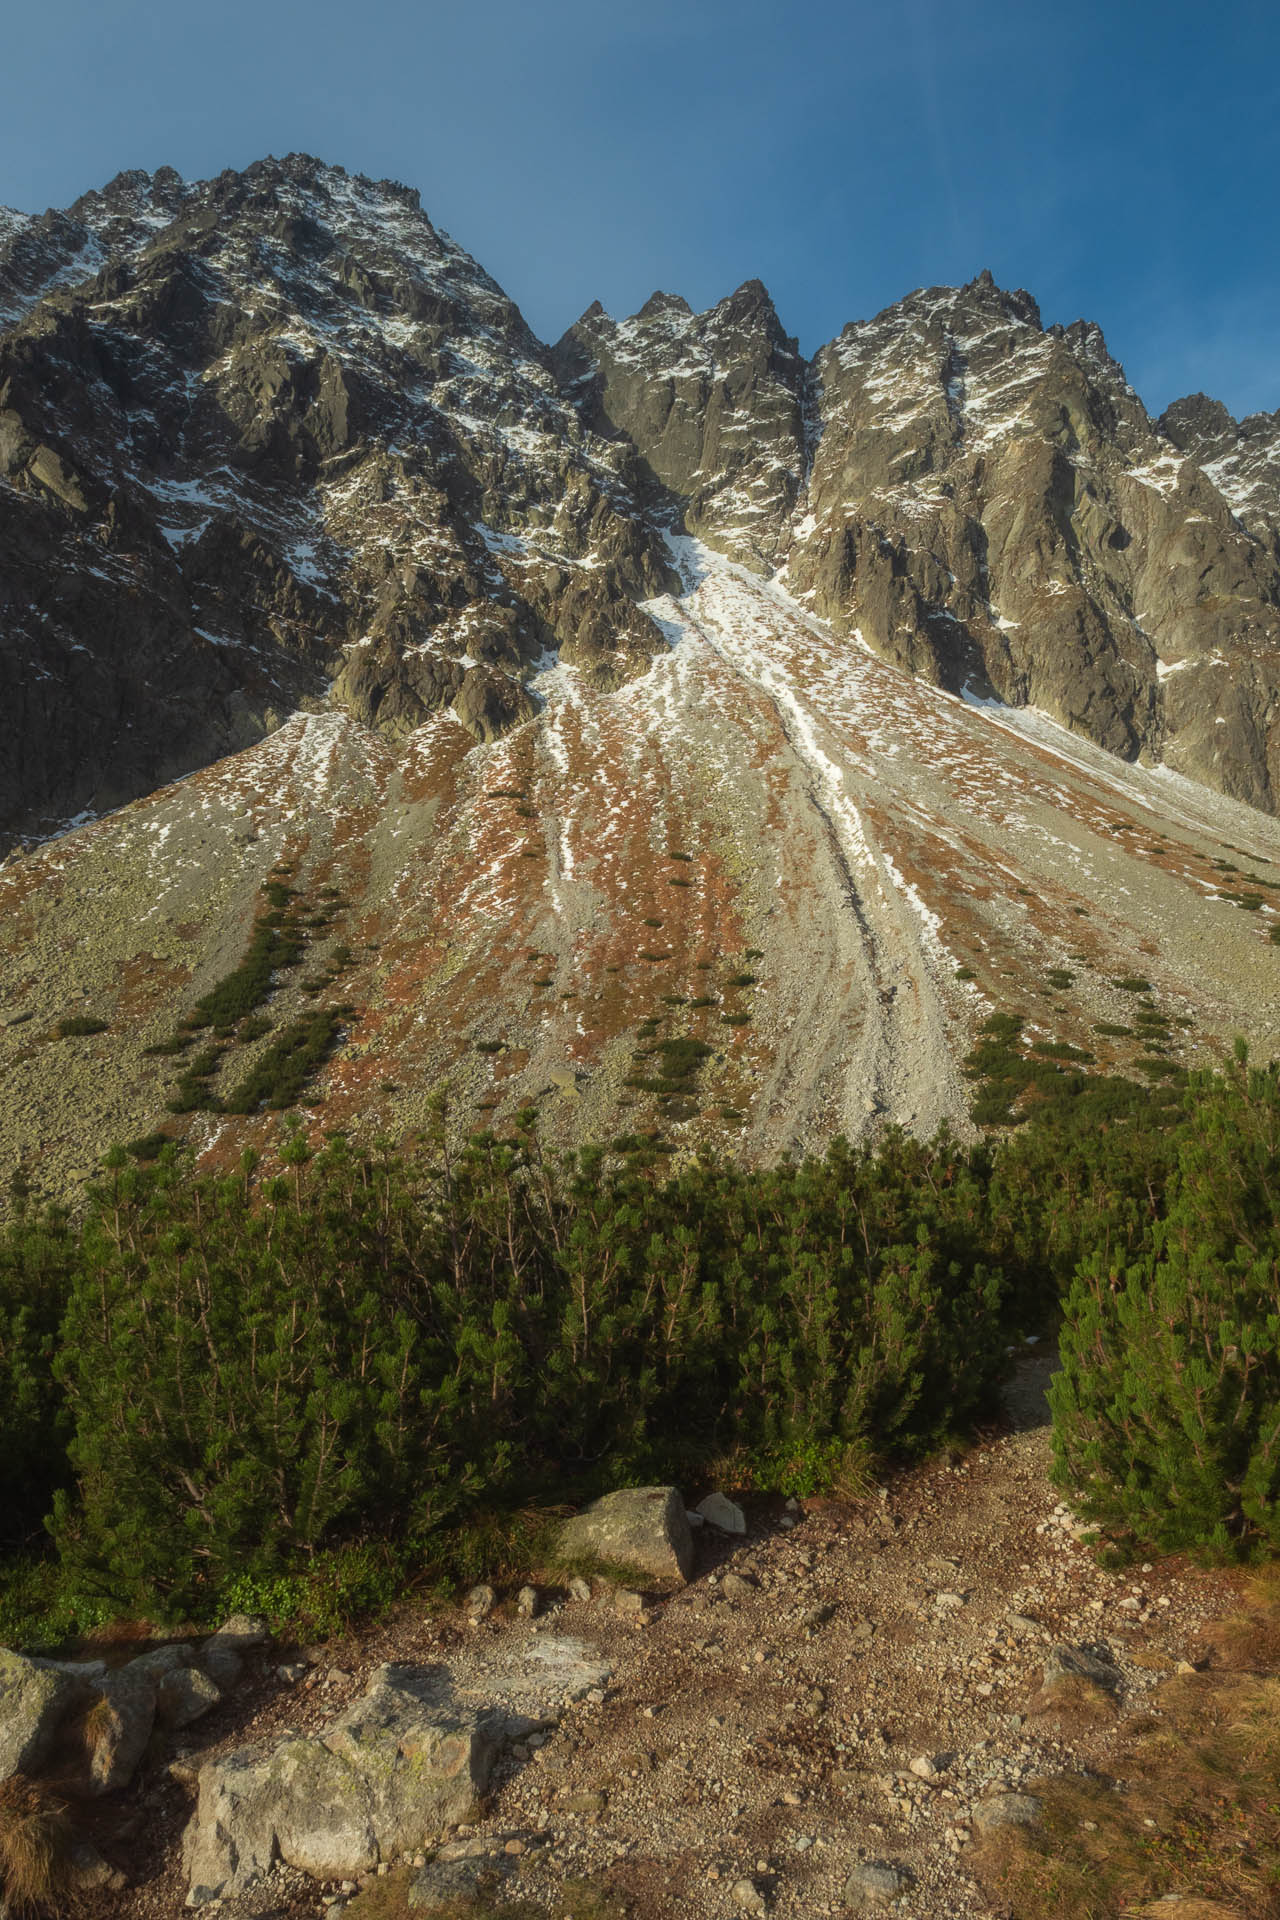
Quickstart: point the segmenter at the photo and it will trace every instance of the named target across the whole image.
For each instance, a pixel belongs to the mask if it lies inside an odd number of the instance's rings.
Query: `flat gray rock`
[[[1121,1686],[1121,1675],[1113,1663],[1084,1646],[1057,1645],[1044,1662],[1042,1685],[1047,1689],[1063,1679],[1084,1679],[1113,1693]]]
[[[875,1862],[861,1865],[853,1869],[845,1883],[844,1898],[852,1906],[867,1906],[888,1905],[899,1897],[911,1885],[911,1877],[905,1869],[888,1863]]]
[[[697,1504],[695,1511],[706,1522],[723,1532],[736,1535],[744,1535],[747,1530],[746,1518],[742,1508],[718,1490],[707,1496]]]
[[[487,1892],[514,1873],[519,1864],[518,1859],[499,1852],[493,1855],[480,1855],[446,1860],[439,1857],[417,1872],[409,1887],[406,1904],[427,1913],[438,1911],[456,1912],[459,1903],[470,1901]]]
[[[527,1730],[553,1722],[564,1705],[606,1688],[612,1673],[611,1665],[592,1647],[573,1636],[547,1634],[521,1639],[507,1636],[472,1654],[452,1672],[453,1700],[485,1716],[486,1723],[509,1729],[519,1723]]]

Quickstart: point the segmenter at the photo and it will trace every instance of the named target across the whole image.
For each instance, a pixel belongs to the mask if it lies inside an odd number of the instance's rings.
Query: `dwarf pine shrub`
[[[762,1173],[698,1164],[666,1178],[589,1152],[553,1183],[527,1130],[504,1142],[482,1133],[459,1155],[409,1167],[388,1155],[357,1155],[338,1138],[312,1161],[298,1133],[285,1149],[289,1172],[270,1181],[195,1175],[173,1148],[143,1166],[118,1153],[89,1198],[54,1371],[65,1402],[70,1480],[55,1504],[53,1530],[69,1583],[128,1605],[197,1612],[237,1577],[283,1578],[352,1539],[417,1542],[419,1552],[477,1507],[565,1501],[624,1481],[679,1474],[731,1453],[758,1482],[781,1461],[916,1452],[986,1409],[1003,1365],[999,1278],[973,1257],[981,1194],[964,1151],[946,1138],[927,1146],[893,1135],[877,1154],[836,1143],[825,1158]]]
[[[1177,1142],[1165,1217],[1155,1228],[1151,1250],[1128,1266],[1097,1254],[1083,1262],[1066,1298],[1061,1370],[1052,1389],[1056,1478],[1074,1492],[1084,1516],[1161,1551],[1196,1550],[1218,1558],[1280,1548],[1280,1075],[1250,1068],[1242,1044],[1226,1074],[1199,1076]]]

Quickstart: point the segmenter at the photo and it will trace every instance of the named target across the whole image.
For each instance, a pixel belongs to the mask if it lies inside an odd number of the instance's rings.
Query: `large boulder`
[[[558,1550],[566,1560],[589,1558],[636,1568],[660,1580],[689,1581],[694,1565],[693,1539],[682,1498],[675,1487],[647,1487],[619,1490],[601,1498],[562,1526]]]
[[[384,1859],[422,1846],[445,1826],[463,1820],[487,1785],[497,1740],[478,1712],[456,1705],[444,1669],[384,1665],[375,1673],[368,1691],[318,1736],[241,1749],[208,1763],[200,1772],[198,1805],[185,1838],[185,1864],[190,1886],[188,1905],[197,1906],[238,1894],[264,1875],[276,1857],[319,1878],[342,1878],[366,1872]]]
[[[0,1780],[18,1773],[28,1775],[38,1772],[50,1751],[65,1720],[88,1696],[85,1684],[74,1673],[45,1662],[34,1661],[8,1649],[0,1648]]]

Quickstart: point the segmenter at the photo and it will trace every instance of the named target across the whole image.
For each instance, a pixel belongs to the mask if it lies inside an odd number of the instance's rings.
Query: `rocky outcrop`
[[[383,1859],[416,1848],[445,1825],[465,1819],[487,1784],[497,1745],[481,1713],[451,1704],[446,1676],[439,1668],[380,1667],[367,1692],[320,1735],[235,1751],[205,1765],[199,1776],[199,1800],[186,1840],[185,1863],[190,1885],[188,1905],[198,1906],[238,1894],[262,1877],[277,1858],[319,1878],[338,1878],[366,1871]]]
[[[200,1645],[173,1643],[150,1650],[113,1669],[100,1660],[65,1661],[30,1658],[8,1649],[0,1649],[0,1781],[18,1774],[33,1778],[54,1772],[63,1791],[92,1798],[128,1787],[156,1732],[172,1734],[207,1714],[242,1677],[246,1657],[268,1641],[264,1624],[238,1615]]]

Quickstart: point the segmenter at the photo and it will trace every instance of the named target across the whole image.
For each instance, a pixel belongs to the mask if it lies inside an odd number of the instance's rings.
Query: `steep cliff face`
[[[1213,477],[1154,426],[1092,325],[1045,329],[1029,295],[1004,293],[985,276],[964,289],[918,293],[865,325],[851,326],[817,357],[821,427],[809,487],[793,529],[787,579],[826,617],[858,630],[884,656],[951,689],[1038,708],[1116,754],[1164,762],[1228,794],[1271,809],[1280,765],[1274,692],[1280,656],[1280,580],[1274,541],[1247,529]]]
[[[593,308],[556,348],[556,362],[590,423],[633,443],[661,507],[687,530],[755,568],[775,568],[818,614],[904,668],[954,692],[1037,708],[1119,756],[1161,762],[1258,807],[1275,809],[1280,760],[1276,690],[1280,667],[1280,421],[1264,414],[1239,424],[1217,403],[1195,396],[1153,423],[1092,324],[1045,328],[1031,295],[1001,290],[986,273],[962,289],[926,289],[844,332],[804,367],[761,288],[752,284],[701,316],[671,296],[657,294],[635,318],[619,323]]]
[[[656,292],[635,317],[618,323],[596,305],[558,342],[553,361],[588,424],[635,447],[650,506],[758,570],[772,570],[785,554],[789,524],[806,467],[808,371],[793,340],[784,333],[768,293],[759,281],[750,281],[709,311],[695,315],[680,297]]]
[[[674,584],[662,535],[682,529],[800,595],[815,613],[903,668],[952,691],[1039,709],[1117,755],[1160,762],[1269,811],[1280,788],[1280,415],[1235,422],[1218,403],[1192,395],[1153,424],[1093,325],[1043,328],[1034,300],[981,276],[963,289],[930,288],[845,331],[806,364],[755,280],[702,314],[664,293],[621,322],[594,306],[552,350],[542,347],[499,287],[421,212],[415,192],[294,156],[190,186],[171,171],[126,174],[65,212],[0,219],[0,831],[37,833],[83,810],[99,811],[265,735],[290,711],[337,703],[375,730],[400,738],[445,708],[481,743],[531,718],[533,669],[553,656],[608,690],[644,668],[664,641],[641,604]]]
[[[0,234],[0,722],[0,822],[13,831],[115,804],[264,734],[290,711],[331,697],[376,728],[403,734],[446,704],[478,740],[528,716],[527,664],[551,646],[606,686],[618,684],[649,659],[661,636],[634,604],[670,580],[660,547],[636,507],[630,449],[593,436],[557,388],[548,357],[499,288],[419,210],[416,193],[296,157],[189,187],[171,173],[123,176],[64,215],[10,220]]]

